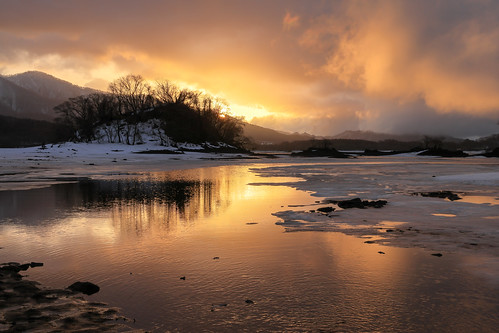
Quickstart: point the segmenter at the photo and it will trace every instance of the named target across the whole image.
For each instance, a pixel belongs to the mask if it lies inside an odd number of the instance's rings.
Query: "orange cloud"
[[[283,23],[282,21],[284,31],[285,30],[290,30],[300,25],[300,17],[297,15],[293,15],[288,11],[287,11],[283,19]]]
[[[411,2],[373,1],[368,3],[351,2],[347,18],[339,22],[330,17],[323,18],[308,29],[302,37],[301,45],[305,47],[317,48],[325,45],[320,36],[328,36],[328,40],[334,40],[334,44],[322,68],[328,73],[348,87],[363,91],[371,96],[408,101],[414,101],[421,98],[431,107],[443,112],[458,111],[485,114],[496,114],[499,109],[499,69],[496,62],[499,57],[499,27],[497,23],[498,5],[490,12],[482,11],[479,16],[461,14],[454,17],[441,17],[445,9],[432,4],[416,5]],[[421,22],[418,15],[424,12],[426,16]]]

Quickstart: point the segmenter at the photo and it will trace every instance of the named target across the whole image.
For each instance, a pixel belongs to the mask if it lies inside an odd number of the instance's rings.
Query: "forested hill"
[[[183,89],[168,81],[158,82],[153,86],[139,75],[129,75],[118,79],[111,83],[109,93],[96,93],[70,98],[63,103],[55,107],[59,122],[70,128],[73,134],[71,140],[86,142],[103,142],[133,144],[141,143],[152,137],[161,144],[166,145],[177,142],[203,143],[201,142],[222,143],[240,147],[244,144],[242,120],[229,115],[229,107],[225,101],[195,90]]]

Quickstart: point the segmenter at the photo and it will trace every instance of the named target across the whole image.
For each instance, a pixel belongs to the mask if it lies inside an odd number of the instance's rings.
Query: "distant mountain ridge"
[[[307,133],[286,133],[271,129],[248,123],[244,123],[244,135],[252,141],[257,144],[267,145],[278,144],[284,142],[301,141],[310,140],[316,137]]]
[[[98,91],[93,89],[80,87],[42,72],[32,71],[8,76],[0,76],[0,114],[11,117],[51,121],[55,119],[56,115],[53,108],[71,97],[90,94]]]
[[[419,134],[413,134],[401,135],[382,133],[368,131],[352,130],[348,130],[341,133],[331,137],[328,137],[328,139],[340,139],[357,140],[361,140],[377,142],[388,140],[394,140],[402,142],[421,141],[424,136]]]
[[[90,88],[82,87],[73,84],[67,81],[62,80],[43,72],[37,71],[30,71],[13,75],[5,76],[6,79],[23,88],[46,98],[60,101],[64,101],[72,97],[94,93],[99,91]]]

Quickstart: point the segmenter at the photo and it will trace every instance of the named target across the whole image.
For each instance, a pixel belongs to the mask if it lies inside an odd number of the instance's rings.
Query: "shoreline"
[[[76,292],[68,289],[50,289],[42,286],[37,282],[25,279],[21,272],[44,264],[39,263],[23,264],[10,262],[0,264],[0,330],[12,332],[33,330],[37,331],[50,330],[70,332],[83,330],[88,331],[128,331],[143,332],[126,325],[130,320],[120,314],[120,310],[104,303],[87,301]]]

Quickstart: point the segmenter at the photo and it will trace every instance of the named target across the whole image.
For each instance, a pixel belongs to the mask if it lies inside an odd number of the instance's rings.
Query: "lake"
[[[499,327],[499,288],[462,268],[461,256],[451,253],[439,258],[420,248],[402,248],[364,243],[365,239],[336,232],[286,232],[272,213],[284,210],[302,210],[303,205],[313,205],[322,198],[311,196],[309,192],[286,186],[276,186],[271,183],[295,182],[300,179],[285,177],[261,177],[250,169],[267,167],[263,164],[249,166],[226,166],[179,171],[141,173],[59,184],[37,189],[0,192],[0,261],[40,261],[45,266],[28,270],[28,278],[54,288],[63,288],[76,281],[90,281],[100,286],[100,292],[85,298],[120,307],[124,315],[135,320],[131,327],[161,332],[166,331],[194,332],[221,331],[357,332],[361,331],[404,332],[493,332]]]

